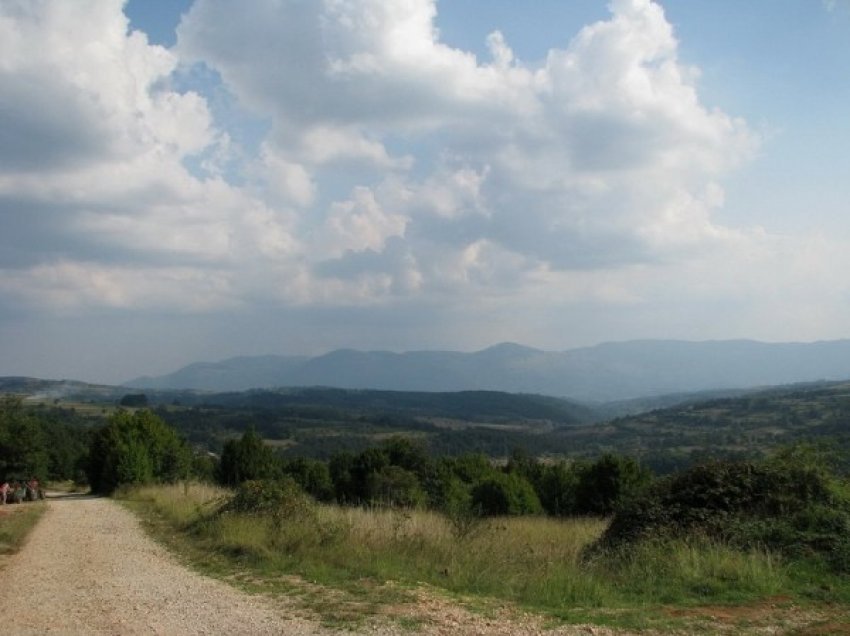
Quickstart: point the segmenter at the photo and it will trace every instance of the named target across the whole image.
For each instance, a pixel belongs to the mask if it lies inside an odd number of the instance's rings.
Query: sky
[[[318,354],[342,347],[366,350],[478,350],[506,340],[553,351],[630,339],[809,341],[850,338],[850,13],[849,0],[535,0],[251,0],[0,0],[0,374],[114,383],[237,355]]]

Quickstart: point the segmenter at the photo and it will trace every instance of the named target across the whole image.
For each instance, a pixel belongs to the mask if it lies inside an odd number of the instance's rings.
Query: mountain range
[[[825,380],[850,380],[850,339],[809,343],[766,343],[747,340],[710,341],[642,340],[604,344],[557,352],[540,350],[506,342],[477,352],[421,351],[400,353],[341,349],[315,357],[274,355],[232,358],[218,362],[199,362],[165,375],[132,379],[123,386],[139,389],[191,389],[215,391],[239,391],[256,388],[324,386],[351,389],[373,389],[403,391],[444,391],[484,390],[543,394],[593,402],[604,402],[678,393],[756,387]]]

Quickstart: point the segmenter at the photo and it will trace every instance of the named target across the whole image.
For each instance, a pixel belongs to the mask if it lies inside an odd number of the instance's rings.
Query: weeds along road
[[[204,634],[215,635],[313,634],[326,633],[315,624],[289,615],[263,598],[245,594],[225,584],[189,571],[146,536],[133,515],[111,500],[79,495],[57,496],[48,499],[48,509],[20,552],[9,559],[0,573],[0,587],[5,598],[0,633],[12,636],[33,634],[80,635],[99,634],[107,635],[159,634],[171,636]]]
[[[94,635],[129,636],[140,634],[169,636],[212,635],[284,635],[349,634],[353,632],[327,629],[317,622],[295,614],[295,603],[286,597],[251,596],[225,584],[190,571],[145,534],[134,515],[110,499],[81,495],[57,495],[48,498],[48,508],[20,552],[4,562],[0,571],[0,587],[5,599],[0,631],[3,636],[53,635],[58,636]],[[584,626],[562,626],[553,630],[545,629],[540,618],[521,614],[494,620],[471,612],[443,598],[424,593],[406,615],[415,619],[421,631],[389,621],[359,627],[355,633],[379,636],[422,634],[432,636],[488,636],[613,634],[613,630]]]

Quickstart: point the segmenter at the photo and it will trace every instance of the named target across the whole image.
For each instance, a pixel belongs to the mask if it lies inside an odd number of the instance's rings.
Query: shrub
[[[542,506],[531,484],[524,478],[515,473],[507,474],[498,473],[476,484],[472,489],[471,498],[473,507],[479,509],[484,516],[500,516],[507,515],[511,516],[527,514],[538,514],[542,512]]]
[[[788,461],[766,461],[762,462],[714,462],[697,466],[656,483],[647,494],[627,503],[618,511],[600,542],[600,546],[607,548],[631,544],[650,537],[684,537],[700,535],[715,538],[743,548],[769,548],[791,557],[820,557],[837,571],[850,571],[850,501],[840,495],[833,478],[821,468]]]
[[[302,517],[310,515],[313,509],[312,503],[309,497],[292,478],[287,477],[277,480],[250,480],[242,482],[238,487],[232,497],[225,502],[219,509],[219,513],[237,513],[253,515],[278,515],[284,517]]]

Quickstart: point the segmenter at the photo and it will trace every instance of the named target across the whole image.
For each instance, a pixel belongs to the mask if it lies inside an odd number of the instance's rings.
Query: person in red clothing
[[[3,480],[2,484],[0,484],[0,504],[5,505],[7,502],[7,497],[9,492],[11,488],[7,480]]]

